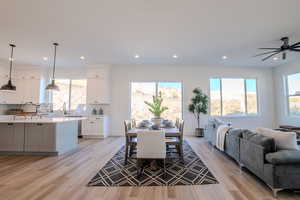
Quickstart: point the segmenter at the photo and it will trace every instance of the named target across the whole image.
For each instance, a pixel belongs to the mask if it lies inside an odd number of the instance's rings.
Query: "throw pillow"
[[[296,133],[292,132],[288,132],[276,131],[271,129],[265,128],[258,128],[257,127],[256,132],[265,136],[273,138],[275,140],[276,148],[279,150],[299,150],[297,143],[297,137]]]

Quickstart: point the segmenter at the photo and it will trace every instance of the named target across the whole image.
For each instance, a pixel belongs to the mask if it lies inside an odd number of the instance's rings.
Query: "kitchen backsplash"
[[[110,106],[105,104],[106,105],[87,105],[85,111],[84,111],[78,113],[78,111],[76,114],[90,115],[93,114],[93,109],[96,109],[98,115],[99,113],[99,109],[102,108],[104,115],[109,115],[110,113]],[[22,105],[10,105],[0,104],[0,115],[5,115],[7,110],[12,109],[19,108],[23,108]],[[46,108],[49,107],[45,104],[41,105],[41,111],[44,113],[48,111],[50,109]]]

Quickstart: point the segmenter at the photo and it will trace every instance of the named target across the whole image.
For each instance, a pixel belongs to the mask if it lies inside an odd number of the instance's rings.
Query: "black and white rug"
[[[184,142],[184,165],[180,159],[171,159],[166,165],[167,171],[166,180],[164,177],[163,169],[160,168],[156,171],[152,171],[150,167],[146,167],[142,176],[138,180],[137,176],[136,159],[128,159],[128,162],[126,166],[124,166],[124,161],[125,147],[123,146],[113,157],[94,177],[88,184],[88,186],[157,186],[191,185],[214,184],[219,183],[209,170],[200,159],[187,142]]]

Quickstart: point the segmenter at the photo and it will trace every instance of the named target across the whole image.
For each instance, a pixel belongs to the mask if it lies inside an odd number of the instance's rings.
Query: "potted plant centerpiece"
[[[195,88],[193,91],[194,96],[193,97],[191,100],[191,103],[188,108],[191,113],[193,113],[197,121],[197,127],[195,130],[195,135],[201,137],[203,137],[203,128],[200,128],[200,114],[207,114],[208,108],[208,97],[205,93],[204,94],[200,88]]]
[[[153,112],[154,118],[152,120],[152,121],[156,126],[160,127],[162,122],[161,114],[169,108],[162,105],[163,100],[162,95],[160,91],[158,96],[153,96],[153,103],[152,103],[145,101],[145,104],[149,106],[150,107],[149,110],[152,114]]]

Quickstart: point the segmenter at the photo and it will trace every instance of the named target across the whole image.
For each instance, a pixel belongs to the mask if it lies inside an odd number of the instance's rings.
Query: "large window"
[[[79,80],[61,79],[56,79],[56,83],[59,87],[59,91],[53,91],[52,93],[52,97],[53,109],[56,110],[63,110],[64,104],[66,105],[66,109],[69,110],[76,110],[77,106],[80,104],[86,104],[86,95],[87,87],[86,89],[87,81],[84,79]]]
[[[257,115],[257,92],[256,79],[246,79],[238,78],[234,79],[228,78],[211,78],[210,81],[210,107],[211,115],[220,116],[229,116],[252,115]]]
[[[175,121],[178,118],[182,119],[182,86],[181,82],[131,82],[131,117],[139,121],[153,118],[153,114],[148,110],[148,106],[143,101],[148,101],[152,102],[152,96],[158,95],[161,91],[163,99],[163,106],[167,106],[169,108],[162,114],[162,118],[171,120]]]
[[[289,114],[293,116],[300,116],[300,73],[296,73],[298,74],[294,74],[287,76],[288,95],[288,104]]]

